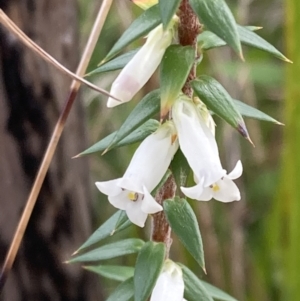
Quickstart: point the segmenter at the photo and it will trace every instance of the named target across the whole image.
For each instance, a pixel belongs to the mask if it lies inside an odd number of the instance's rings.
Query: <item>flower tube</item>
[[[189,197],[194,199],[198,199],[202,193],[204,188],[209,186],[216,182],[224,176],[226,172],[222,167],[216,142],[214,137],[210,130],[207,126],[204,119],[198,111],[195,105],[188,99],[182,97],[176,101],[173,107],[172,114],[175,126],[177,130],[180,147],[194,173],[195,177],[198,181],[196,186],[187,188],[181,187],[182,192]]]
[[[171,44],[173,35],[173,26],[164,31],[162,25],[159,25],[149,33],[146,43],[141,48],[123,69],[112,85],[110,92],[110,94],[122,101],[120,102],[110,97],[107,103],[107,107],[111,108],[131,100],[134,96],[146,83],[160,64],[166,48]]]
[[[178,148],[177,136],[173,122],[169,121],[162,125],[152,134],[144,140],[136,151],[123,177],[118,179],[102,182],[96,182],[97,188],[103,193],[107,195],[110,203],[115,207],[126,211],[129,219],[135,224],[141,227],[144,226],[148,214],[152,214],[163,210],[162,206],[157,203],[150,193],[157,186],[167,170],[174,155]]]
[[[163,270],[159,276],[156,283],[152,293],[150,301],[183,301],[184,287],[184,283],[182,275],[182,271],[180,267],[176,264],[170,260],[167,260],[164,265]]]

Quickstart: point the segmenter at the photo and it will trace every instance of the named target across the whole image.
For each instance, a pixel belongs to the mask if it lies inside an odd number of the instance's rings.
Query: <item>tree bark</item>
[[[86,148],[85,140],[84,113],[79,99],[77,99],[47,175],[16,260],[1,297],[3,301],[36,300],[100,300],[97,283],[93,275],[85,273],[79,266],[63,264],[91,232],[90,199],[90,187],[87,160],[71,160],[72,156]],[[0,191],[1,197],[0,220],[0,262],[2,262],[12,238],[39,165],[62,106],[67,96],[70,83],[70,79],[59,73],[29,50],[23,47],[15,37],[0,26]],[[0,0],[0,6],[17,25],[33,40],[73,72],[78,62],[78,31],[77,8],[75,0]]]

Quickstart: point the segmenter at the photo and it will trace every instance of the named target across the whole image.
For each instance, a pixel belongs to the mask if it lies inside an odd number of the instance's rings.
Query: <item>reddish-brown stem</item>
[[[165,243],[166,247],[166,257],[168,257],[169,251],[172,243],[171,234],[171,228],[169,224],[163,211],[153,214],[152,232],[151,236],[153,241]],[[163,204],[164,200],[172,198],[175,196],[176,188],[175,180],[172,174],[169,177],[161,189],[157,192],[156,197],[156,201],[161,205]]]
[[[196,15],[189,4],[189,0],[182,0],[180,5],[178,14],[180,21],[178,32],[179,43],[184,46],[190,45],[195,48],[195,59],[197,55],[197,37],[201,30],[201,26],[198,19]],[[192,97],[193,92],[191,87],[188,83],[196,77],[196,64],[194,64],[191,70],[187,80],[182,90],[184,94],[189,95],[187,96]]]
[[[201,27],[197,17],[191,8],[189,4],[188,0],[182,0],[179,9],[178,15],[180,20],[178,29],[179,43],[184,46],[190,45],[195,48],[195,59],[197,55],[197,35],[199,34]],[[166,246],[166,258],[168,258],[170,248],[172,243],[171,234],[171,228],[163,211],[153,215],[151,239],[157,242],[163,242]],[[156,200],[159,204],[163,204],[164,200],[169,199],[174,197],[176,192],[176,185],[174,177],[171,175],[156,195]],[[196,64],[194,64],[192,68],[188,78],[182,90],[184,94],[190,97],[192,96],[192,90],[189,84],[190,81],[196,77]]]

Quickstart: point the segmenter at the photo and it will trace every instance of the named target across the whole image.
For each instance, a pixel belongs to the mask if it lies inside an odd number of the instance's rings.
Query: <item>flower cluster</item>
[[[153,190],[159,183],[166,172],[179,146],[187,160],[194,174],[195,186],[191,187],[181,187],[181,191],[189,198],[201,201],[207,201],[213,198],[222,202],[231,202],[240,199],[240,191],[233,181],[242,175],[242,165],[239,160],[232,172],[228,174],[221,164],[217,144],[215,138],[215,126],[212,116],[198,98],[191,99],[184,95],[180,95],[173,105],[172,110],[172,119],[159,126],[157,130],[143,141],[135,153],[125,173],[122,178],[104,182],[97,182],[96,185],[101,192],[107,195],[110,203],[117,208],[125,210],[130,220],[138,226],[143,227],[147,218],[148,214],[154,214],[164,209],[157,203],[151,194]],[[111,94],[124,102],[129,101],[148,80],[159,64],[166,49],[170,45],[172,38],[172,29],[163,30],[161,24],[149,34],[146,43],[126,66],[112,85]],[[108,108],[121,104],[109,97]]]

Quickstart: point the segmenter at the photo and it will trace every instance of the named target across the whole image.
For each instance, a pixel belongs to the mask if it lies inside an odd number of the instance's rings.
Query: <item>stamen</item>
[[[177,137],[177,134],[173,134],[171,137],[171,144],[172,144],[176,141]]]
[[[220,187],[216,184],[211,185],[212,187],[210,188],[212,188],[214,192],[216,192],[220,190]]]
[[[134,202],[138,200],[138,193],[130,191],[128,194],[129,201],[130,200]]]

